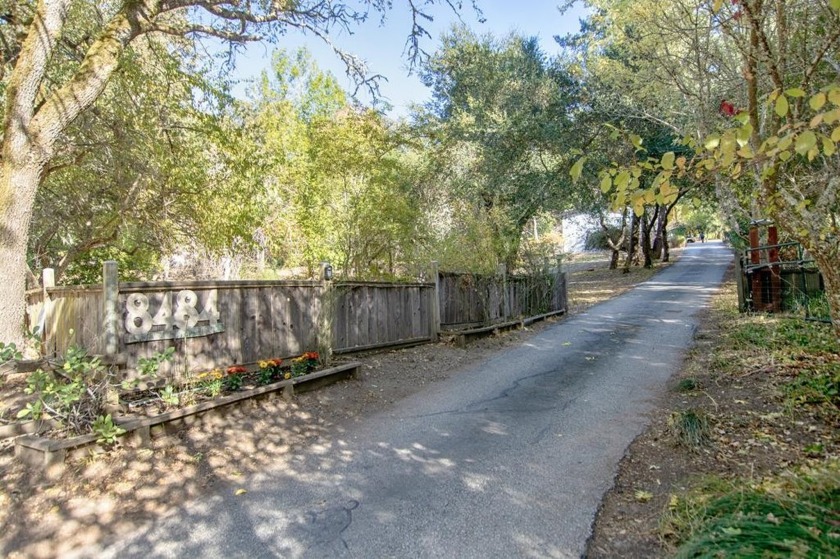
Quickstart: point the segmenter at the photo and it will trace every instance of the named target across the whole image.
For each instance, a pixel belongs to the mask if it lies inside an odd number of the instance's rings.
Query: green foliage
[[[421,132],[428,138],[431,174],[447,209],[447,221],[438,225],[443,238],[487,230],[484,236],[492,249],[491,254],[483,247],[476,259],[506,263],[510,269],[514,267],[526,224],[538,213],[560,211],[569,208],[571,183],[567,173],[573,162],[573,154],[584,140],[581,121],[575,119],[578,85],[559,62],[548,60],[535,39],[512,35],[503,39],[480,37],[463,28],[455,28],[442,38],[442,47],[424,66],[423,80],[433,90],[433,100],[417,118],[422,124]],[[468,245],[468,256],[475,247]]]
[[[159,396],[162,402],[168,406],[178,406],[180,402],[180,395],[172,384],[168,384],[160,391]]]
[[[675,557],[686,558],[747,557],[835,557],[840,555],[840,511],[840,470],[836,463],[829,463],[819,469],[791,472],[782,477],[769,479],[757,487],[743,482],[730,484],[719,482],[700,487],[683,499],[672,499],[672,505],[663,527],[666,532],[676,537],[679,547]]]
[[[14,360],[18,360],[22,358],[22,353],[17,347],[15,343],[8,343],[0,342],[0,367]]]
[[[97,442],[101,444],[112,445],[116,442],[118,437],[125,434],[126,430],[114,423],[111,414],[103,416],[98,416],[94,421],[91,427],[92,431],[97,437]]]
[[[209,380],[203,381],[200,385],[200,390],[207,396],[211,398],[215,398],[221,393],[224,386],[223,380],[219,378],[215,378]]]
[[[691,377],[681,379],[678,383],[677,388],[678,392],[691,392],[696,390],[699,388],[699,384],[696,378]]]
[[[137,387],[142,382],[157,378],[161,365],[165,362],[169,361],[174,357],[175,347],[169,347],[163,351],[154,353],[151,357],[142,357],[138,359],[137,370],[138,376],[131,380],[122,381],[122,388],[126,390]]]
[[[45,414],[76,434],[83,434],[89,432],[96,418],[105,414],[105,406],[108,393],[112,387],[115,374],[112,370],[103,366],[99,358],[89,356],[86,350],[77,346],[70,346],[60,369],[47,371],[40,369],[30,374],[25,391],[28,394],[36,394],[38,398],[18,413],[18,418],[40,419]]]
[[[225,130],[223,115],[210,115],[206,111],[224,96],[218,84],[192,73],[185,52],[175,52],[173,43],[159,39],[134,46],[124,54],[124,61],[92,111],[85,113],[67,129],[65,144],[36,199],[28,254],[33,271],[49,266],[57,269],[57,278],[64,283],[91,283],[100,281],[102,260],[117,260],[123,280],[142,279],[159,270],[160,253],[175,250],[181,240],[198,238],[208,242],[213,236],[232,239],[230,228],[221,224],[232,212],[224,212],[209,224],[205,219],[209,211],[219,211],[217,193],[228,185],[214,173],[230,146],[222,135],[236,136],[231,130]],[[223,198],[242,201],[243,197],[230,190]]]
[[[224,378],[223,383],[225,390],[233,392],[238,390],[241,388],[244,381],[243,375],[240,373],[234,373],[230,374]]]
[[[319,361],[319,355],[315,352],[307,352],[291,361],[291,373],[292,377],[299,377],[308,374],[317,368]]]

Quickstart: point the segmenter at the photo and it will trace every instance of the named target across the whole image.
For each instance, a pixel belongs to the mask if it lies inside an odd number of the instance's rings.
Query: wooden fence
[[[451,330],[483,326],[515,319],[542,315],[566,310],[566,282],[565,275],[556,270],[535,276],[507,276],[503,273],[493,276],[484,276],[468,274],[441,273],[439,283],[439,302],[441,313],[441,328]]]
[[[556,273],[535,277],[477,277],[470,274],[438,274],[436,283],[407,283],[304,281],[249,281],[117,282],[115,263],[105,263],[103,286],[51,287],[49,274],[45,274],[45,288],[27,293],[27,327],[39,327],[45,356],[63,355],[71,345],[80,345],[132,371],[136,370],[139,360],[174,346],[176,358],[164,366],[162,373],[175,376],[219,366],[253,363],[263,359],[293,357],[307,351],[342,353],[435,340],[442,329],[464,328],[565,310],[566,296],[565,275]]]

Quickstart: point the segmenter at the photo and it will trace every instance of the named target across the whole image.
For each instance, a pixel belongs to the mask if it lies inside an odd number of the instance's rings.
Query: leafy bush
[[[37,399],[29,403],[17,414],[18,418],[42,419],[45,415],[74,434],[96,433],[100,443],[111,444],[125,431],[113,423],[113,419],[106,411],[109,394],[119,386],[116,382],[116,373],[112,368],[106,367],[98,357],[90,356],[85,349],[78,346],[70,346],[60,368],[39,369],[29,375],[25,392],[37,395]],[[168,351],[148,359],[142,368],[142,374],[154,376],[163,360],[171,358],[173,351]]]
[[[584,244],[584,248],[587,250],[611,250],[611,247],[609,246],[608,239],[618,240],[621,236],[621,228],[616,226],[609,226],[606,232],[602,227],[591,231],[587,234]]]

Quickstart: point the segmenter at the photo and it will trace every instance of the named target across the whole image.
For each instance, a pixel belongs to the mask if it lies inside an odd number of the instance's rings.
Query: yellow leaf
[[[840,127],[836,127],[833,131],[831,135],[831,140],[836,143],[840,141]]]
[[[817,138],[815,133],[811,130],[807,130],[796,138],[796,142],[794,148],[798,154],[803,155],[809,152],[817,144]]]
[[[826,156],[830,157],[836,152],[836,148],[835,144],[831,139],[826,137],[822,137],[823,148],[823,152]]]
[[[840,0],[829,0],[829,3],[832,9],[836,11],[840,11]]]
[[[827,124],[831,124],[840,120],[840,109],[836,109],[838,108],[828,111],[824,114],[823,122]]]
[[[822,123],[824,115],[822,114],[818,114],[812,118],[809,124],[809,127],[813,129],[816,128]]]
[[[612,186],[612,178],[606,173],[601,180],[600,188],[601,192],[605,194],[611,190]]]
[[[790,159],[791,155],[792,154],[788,151],[783,151],[779,153],[779,157],[782,161],[786,161]]]
[[[788,114],[789,106],[787,99],[784,95],[780,95],[776,101],[775,106],[775,111],[778,116],[783,118]]]
[[[779,150],[784,150],[788,148],[792,144],[793,140],[793,135],[789,134],[780,139],[777,146]]]
[[[670,170],[674,168],[675,156],[675,152],[669,151],[663,155],[661,161],[661,165],[663,169]]]
[[[655,192],[652,190],[646,190],[643,197],[645,203],[648,204],[652,204],[654,203],[656,198],[655,196]]]
[[[633,211],[637,217],[641,217],[644,213],[644,199],[640,198],[633,202]]]
[[[815,158],[819,156],[819,147],[815,146],[807,153],[807,156],[809,161],[813,161]]]
[[[809,103],[812,110],[816,111],[821,109],[824,105],[826,101],[826,93],[820,92],[810,98]]]
[[[748,143],[753,132],[752,124],[748,123],[738,129],[737,134],[737,139],[738,145],[742,147]]]
[[[582,173],[583,166],[586,158],[582,157],[575,162],[572,166],[570,170],[570,174],[573,181],[577,181],[580,177]]]
[[[800,88],[796,87],[785,90],[785,94],[790,97],[797,98],[804,97],[806,94],[806,92]]]
[[[237,496],[239,496],[247,493],[247,490],[240,488],[241,489],[237,489],[234,494]]]
[[[626,189],[627,185],[630,180],[630,174],[626,170],[622,170],[615,178],[614,183],[616,187],[620,190]]]
[[[741,157],[745,159],[752,159],[754,156],[752,150],[749,145],[745,146],[736,152]]]
[[[840,106],[840,89],[835,87],[828,91],[828,100],[836,106]]]
[[[707,137],[704,143],[704,147],[708,150],[712,150],[717,148],[720,143],[720,136],[715,134]]]
[[[630,140],[632,144],[635,148],[637,150],[641,150],[642,148],[642,139],[640,136],[636,135],[630,135]]]
[[[685,169],[686,164],[687,160],[684,156],[681,156],[676,159],[676,164],[679,169]]]

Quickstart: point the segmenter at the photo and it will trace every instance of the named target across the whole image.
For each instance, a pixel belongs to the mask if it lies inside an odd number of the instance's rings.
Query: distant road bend
[[[266,471],[244,482],[249,493],[235,498],[227,492],[184,504],[176,511],[123,537],[111,536],[99,546],[80,551],[80,557],[252,557],[456,558],[578,557],[583,553],[599,503],[613,481],[617,465],[630,442],[646,428],[648,413],[692,342],[697,311],[709,302],[733,256],[721,243],[690,244],[679,261],[629,293],[557,323],[514,348],[396,404],[390,411],[370,418],[310,447],[299,459],[295,471]]]

